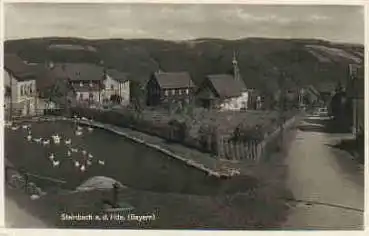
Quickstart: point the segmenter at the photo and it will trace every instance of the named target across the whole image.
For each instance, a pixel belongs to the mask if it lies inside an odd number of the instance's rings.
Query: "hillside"
[[[277,88],[277,76],[274,67],[285,71],[290,78],[291,86],[310,84],[316,85],[322,83],[344,81],[347,75],[347,67],[349,63],[363,63],[364,47],[360,45],[344,44],[336,44],[320,40],[292,39],[274,39],[252,38],[237,40],[209,39],[201,39],[185,41],[169,41],[149,39],[142,39],[126,40],[120,39],[90,40],[74,38],[36,38],[34,39],[15,40],[5,42],[5,52],[14,52],[30,61],[43,62],[48,59],[56,61],[66,61],[70,62],[87,61],[98,63],[102,60],[106,66],[116,68],[132,74],[132,78],[141,81],[147,80],[150,74],[160,68],[164,71],[189,71],[196,85],[200,83],[206,74],[223,73],[230,72],[232,68],[231,62],[234,49],[238,54],[239,65],[243,78],[249,88],[256,88],[265,91],[272,91]],[[47,48],[51,44],[69,44],[95,47],[96,51],[90,50],[51,50]]]

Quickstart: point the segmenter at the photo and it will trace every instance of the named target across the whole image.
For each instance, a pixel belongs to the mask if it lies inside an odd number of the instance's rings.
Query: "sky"
[[[124,3],[96,4],[78,3],[5,3],[5,39],[14,39],[38,37],[79,37],[95,39],[110,38],[152,38],[170,40],[182,40],[200,38],[214,38],[235,39],[251,37],[280,38],[309,38],[322,39],[339,42],[364,44],[364,8],[359,6],[325,6],[321,5],[311,6],[307,5],[303,6],[299,5],[292,6],[254,5],[166,4],[132,4]]]

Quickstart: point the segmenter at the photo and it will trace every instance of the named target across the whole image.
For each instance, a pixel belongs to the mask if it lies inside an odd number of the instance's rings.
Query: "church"
[[[202,107],[210,109],[218,109],[222,111],[233,110],[233,111],[246,110],[248,109],[248,100],[249,96],[247,88],[240,74],[240,71],[238,66],[238,62],[236,58],[236,54],[234,52],[232,61],[233,69],[233,74],[217,74],[207,75],[197,92],[197,95],[199,103]]]

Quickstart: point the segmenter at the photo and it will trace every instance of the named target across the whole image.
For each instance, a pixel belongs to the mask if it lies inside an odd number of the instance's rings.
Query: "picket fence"
[[[278,135],[285,130],[290,128],[294,124],[296,120],[296,115],[285,122],[282,127],[278,128],[270,134],[266,135],[262,141],[258,143],[256,141],[244,142],[233,142],[228,139],[222,138],[219,139],[218,148],[218,158],[223,159],[235,160],[239,161],[241,160],[245,160],[256,163],[260,161],[266,152],[267,145],[278,140]]]

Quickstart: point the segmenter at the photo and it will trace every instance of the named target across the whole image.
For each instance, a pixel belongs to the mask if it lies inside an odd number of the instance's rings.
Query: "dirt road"
[[[364,168],[358,164],[349,154],[344,151],[331,147],[349,134],[332,133],[322,132],[322,126],[319,120],[315,121],[310,118],[305,120],[301,125],[305,128],[298,131],[296,138],[289,151],[286,161],[289,167],[288,185],[297,200],[301,200],[301,202],[295,202],[296,206],[292,211],[284,227],[288,229],[362,229],[363,225],[364,195]]]

